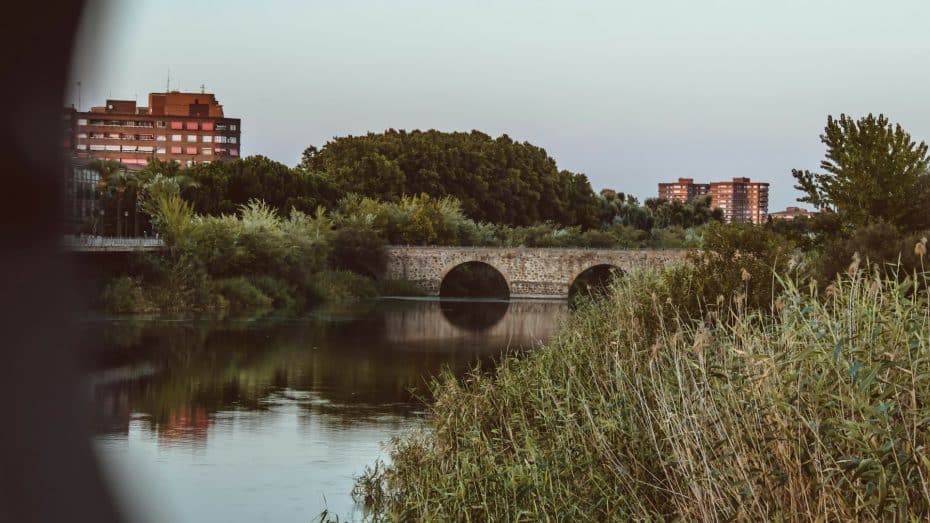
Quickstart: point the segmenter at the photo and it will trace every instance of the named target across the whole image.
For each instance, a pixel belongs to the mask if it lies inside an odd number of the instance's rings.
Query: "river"
[[[123,511],[135,521],[222,522],[245,521],[291,522],[315,520],[324,509],[344,520],[361,520],[364,511],[350,497],[354,477],[385,454],[384,445],[392,437],[425,425],[427,381],[445,368],[459,376],[479,363],[487,369],[504,353],[531,349],[554,332],[568,305],[557,301],[443,301],[423,299],[369,301],[350,306],[322,308],[300,317],[237,318],[95,317],[81,322],[81,343],[91,355],[87,380],[97,413],[95,447]]]

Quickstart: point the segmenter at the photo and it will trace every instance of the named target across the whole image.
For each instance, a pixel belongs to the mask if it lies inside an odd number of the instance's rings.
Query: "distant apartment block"
[[[725,221],[729,223],[764,223],[768,215],[768,182],[751,182],[750,178],[736,177],[730,181],[718,182],[713,182],[706,184],[696,183],[690,178],[679,178],[677,182],[658,184],[659,197],[669,200],[687,201],[696,197],[710,195],[712,208],[720,208],[723,212]]]
[[[750,178],[742,177],[734,177],[730,182],[710,182],[711,206],[723,210],[726,223],[748,223],[761,224],[767,220],[768,208],[768,190],[769,184],[765,182],[751,182]]]
[[[802,208],[789,206],[783,211],[769,213],[769,217],[774,220],[792,220],[799,217],[811,217],[817,214],[817,212],[812,211]]]
[[[128,165],[145,165],[152,156],[164,161],[174,160],[187,165],[237,158],[240,154],[241,142],[241,119],[226,117],[214,94],[171,91],[164,93],[149,93],[147,107],[137,106],[136,101],[120,100],[107,100],[105,106],[92,108],[87,113],[66,108],[63,118],[64,137],[63,143],[73,157],[112,160]]]
[[[659,198],[670,200],[675,200],[684,202],[692,199],[696,197],[707,195],[710,189],[710,184],[706,184],[694,183],[693,178],[679,178],[677,182],[667,183],[658,183]]]

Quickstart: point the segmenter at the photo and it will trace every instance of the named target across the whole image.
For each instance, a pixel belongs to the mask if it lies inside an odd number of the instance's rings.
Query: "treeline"
[[[707,199],[684,203],[650,199],[641,204],[636,198],[608,189],[596,195],[584,175],[559,170],[543,149],[526,143],[516,143],[505,136],[493,139],[481,133],[393,132],[335,139],[319,149],[308,147],[300,166],[290,167],[260,156],[181,168],[177,163],[153,160],[141,171],[126,171],[114,162],[95,162],[102,176],[102,216],[93,217],[83,228],[85,233],[100,234],[140,235],[157,233],[151,210],[141,204],[153,190],[173,179],[181,196],[201,216],[233,215],[252,200],[261,200],[285,218],[294,210],[312,215],[321,207],[332,213],[364,212],[378,217],[371,223],[388,243],[435,243],[449,245],[585,246],[590,247],[678,247],[696,244],[703,224],[723,218],[719,210],[711,210]],[[356,221],[352,222],[355,228],[369,227]]]

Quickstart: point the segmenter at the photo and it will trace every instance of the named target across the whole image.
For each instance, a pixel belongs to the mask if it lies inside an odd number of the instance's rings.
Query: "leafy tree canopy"
[[[839,118],[828,117],[827,124],[820,138],[827,148],[826,157],[820,164],[824,174],[794,169],[792,173],[798,183],[795,188],[805,193],[798,201],[836,210],[849,225],[856,226],[883,220],[905,230],[915,230],[928,225],[927,211],[920,208],[927,203],[930,195],[930,183],[928,147],[924,142],[916,143],[899,124],[891,124],[884,115],[868,115],[857,120],[842,113]]]
[[[351,192],[390,201],[399,201],[402,196],[424,194],[437,198],[450,196],[459,200],[466,215],[477,221],[516,225],[528,225],[548,221],[569,226],[595,227],[598,223],[598,202],[585,175],[558,169],[554,160],[541,148],[525,142],[519,144],[506,135],[494,138],[480,132],[403,131],[391,129],[385,132],[335,138],[320,149],[308,147],[299,168],[307,172],[324,173],[346,193]]]

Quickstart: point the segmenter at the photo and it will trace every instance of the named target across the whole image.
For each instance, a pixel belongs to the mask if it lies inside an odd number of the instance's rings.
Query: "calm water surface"
[[[342,308],[321,309],[300,318],[227,319],[95,318],[82,323],[83,344],[93,356],[88,382],[98,412],[96,445],[106,471],[128,515],[139,521],[311,521],[325,508],[345,519],[359,520],[364,512],[349,497],[354,478],[384,453],[383,442],[424,424],[426,382],[445,367],[460,375],[480,361],[488,366],[506,350],[529,350],[551,334],[568,309],[564,302],[453,302],[429,300],[380,300]]]

